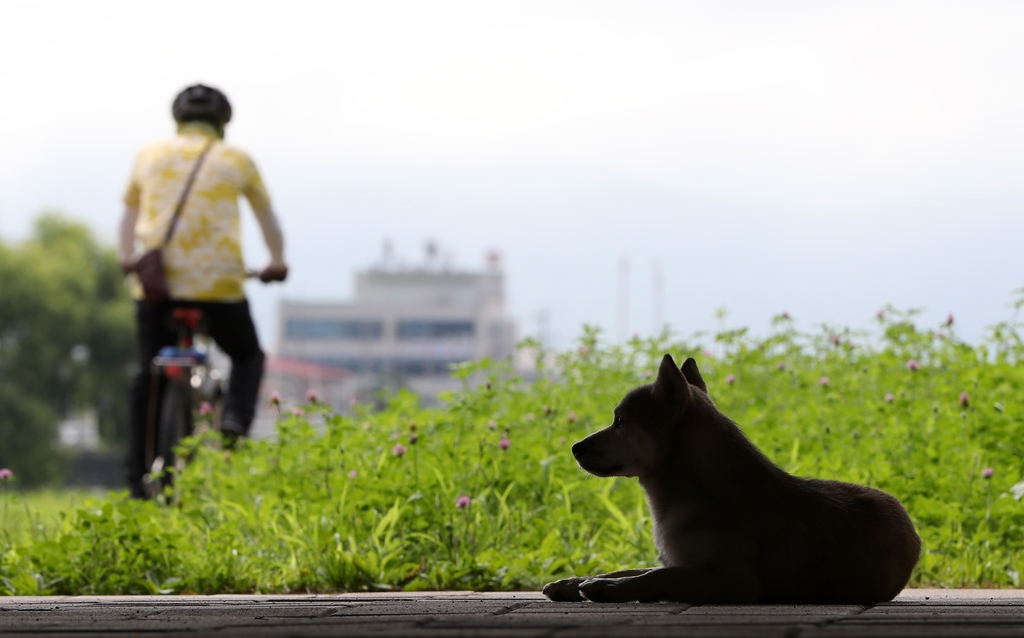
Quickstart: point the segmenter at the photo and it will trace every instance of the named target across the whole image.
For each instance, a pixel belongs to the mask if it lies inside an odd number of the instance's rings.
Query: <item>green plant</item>
[[[880,318],[877,336],[830,328],[808,335],[795,330],[789,317],[777,316],[772,334],[759,339],[742,330],[722,330],[715,339],[717,356],[663,335],[618,346],[601,345],[598,330],[587,328],[573,351],[538,358],[537,378],[524,381],[504,362],[484,361],[459,365],[452,374],[465,382],[463,390],[444,396],[442,407],[426,409],[407,391],[389,395],[386,409],[374,412],[361,405],[345,417],[314,401],[297,414],[282,410],[277,439],[245,443],[232,452],[221,450],[210,433],[185,443],[190,462],[162,502],[133,502],[121,494],[91,501],[29,535],[8,539],[0,561],[0,590],[10,593],[92,593],[356,591],[382,589],[534,589],[558,577],[657,564],[646,503],[635,479],[595,479],[577,468],[568,449],[572,442],[605,425],[623,392],[651,380],[662,353],[696,357],[715,401],[767,455],[792,473],[873,484],[904,501],[924,541],[924,552],[911,584],[943,586],[1017,586],[1024,561],[1024,424],[1022,346],[1013,324],[1002,325],[985,344],[976,347],[958,341],[950,324],[936,331],[915,328],[910,314],[888,309]]]

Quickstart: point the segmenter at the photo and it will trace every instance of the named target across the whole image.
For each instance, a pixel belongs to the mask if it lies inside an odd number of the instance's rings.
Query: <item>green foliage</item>
[[[62,520],[62,516],[67,512],[81,506],[88,499],[102,495],[103,491],[80,489],[56,489],[14,490],[8,485],[5,489],[11,489],[9,494],[0,486],[0,524],[7,536],[18,541],[24,541],[30,539],[34,528],[38,531],[39,526],[52,526]]]
[[[31,486],[53,479],[59,471],[59,459],[52,445],[56,422],[69,412],[91,407],[97,411],[102,435],[109,441],[124,440],[127,429],[127,407],[128,365],[133,359],[133,332],[131,306],[114,251],[99,245],[87,227],[48,213],[37,220],[33,238],[16,245],[0,244],[0,362],[0,466],[14,469],[21,485]]]
[[[758,340],[739,330],[722,330],[715,339],[716,355],[665,337],[610,347],[600,346],[596,330],[587,329],[574,351],[539,359],[536,379],[520,380],[505,364],[486,361],[459,366],[454,372],[465,388],[444,398],[443,408],[422,409],[413,395],[399,391],[378,413],[358,407],[352,416],[339,416],[316,404],[302,405],[303,415],[281,406],[278,437],[224,452],[207,432],[185,444],[190,461],[162,502],[133,502],[120,495],[92,501],[67,513],[59,523],[33,527],[31,536],[10,539],[0,561],[0,592],[17,593],[289,592],[394,589],[532,589],[558,577],[657,564],[643,492],[634,479],[596,479],[575,467],[569,444],[610,422],[611,409],[628,389],[652,379],[662,353],[696,356],[714,399],[774,461],[793,473],[873,484],[904,501],[923,539],[925,549],[911,584],[946,586],[1017,586],[1024,563],[1024,490],[1017,485],[1024,473],[1024,369],[1017,364],[1024,353],[1012,324],[981,348],[960,343],[948,326],[943,333],[915,329],[911,314],[889,310],[881,320],[877,338],[831,328],[815,334],[799,334],[785,315],[776,318],[772,335]],[[460,509],[460,496],[472,501]]]

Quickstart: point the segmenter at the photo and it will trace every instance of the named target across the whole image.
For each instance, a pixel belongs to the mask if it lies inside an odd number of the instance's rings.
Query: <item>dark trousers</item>
[[[263,372],[264,358],[250,313],[248,302],[204,302],[174,300],[151,306],[138,301],[135,308],[139,359],[139,370],[131,383],[130,412],[131,425],[128,450],[127,467],[129,487],[133,494],[142,495],[142,478],[146,471],[146,433],[149,410],[149,395],[152,381],[150,363],[163,346],[176,345],[178,337],[171,322],[171,311],[177,307],[197,308],[202,312],[205,331],[233,361],[222,421],[234,420],[247,432],[254,418],[256,401]],[[157,400],[161,397],[164,379],[160,379]]]

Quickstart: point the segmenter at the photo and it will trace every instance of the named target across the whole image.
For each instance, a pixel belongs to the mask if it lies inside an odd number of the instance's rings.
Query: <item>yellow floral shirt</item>
[[[244,299],[245,268],[242,253],[238,196],[243,193],[258,215],[270,209],[270,200],[256,167],[247,154],[223,143],[213,127],[201,122],[190,122],[179,126],[178,136],[146,146],[140,151],[123,199],[126,206],[139,209],[135,230],[136,256],[160,245],[187,180],[197,159],[207,144],[214,141],[193,184],[171,240],[164,250],[164,261],[172,299],[207,301],[239,301]],[[137,299],[143,298],[141,286],[133,274],[131,283],[133,296]]]

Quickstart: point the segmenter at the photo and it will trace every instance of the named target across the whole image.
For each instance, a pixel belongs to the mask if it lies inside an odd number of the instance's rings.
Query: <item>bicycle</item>
[[[213,408],[213,428],[219,430],[224,394],[222,382],[225,375],[211,365],[211,351],[215,346],[201,329],[202,311],[197,308],[179,307],[172,311],[171,323],[178,335],[177,345],[163,347],[151,362],[152,378],[146,436],[146,466],[150,470],[143,478],[143,485],[150,497],[162,492],[173,480],[167,469],[172,468],[180,472],[184,464],[177,461],[176,449],[182,439],[192,434],[195,426],[194,410],[205,402]],[[166,379],[159,402],[157,398],[161,379]]]
[[[151,361],[151,380],[146,436],[146,467],[150,469],[143,477],[143,487],[150,498],[162,493],[173,481],[173,474],[183,470],[185,459],[179,459],[176,450],[183,439],[193,433],[195,425],[195,411],[205,403],[211,407],[213,429],[219,432],[223,413],[225,392],[223,384],[228,375],[214,364],[216,345],[204,330],[202,310],[186,305],[172,309],[170,323],[177,335],[177,344],[163,347]],[[246,278],[257,278],[266,283],[284,278],[264,279],[258,271],[246,271]],[[166,380],[158,402],[157,398],[161,379]]]

